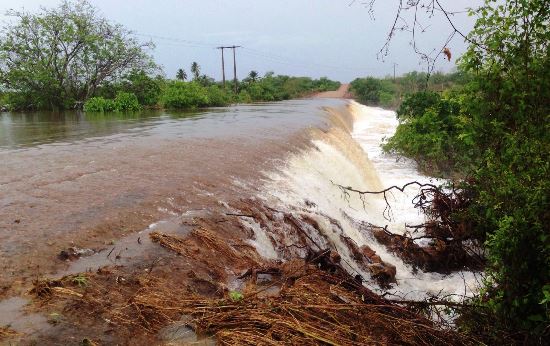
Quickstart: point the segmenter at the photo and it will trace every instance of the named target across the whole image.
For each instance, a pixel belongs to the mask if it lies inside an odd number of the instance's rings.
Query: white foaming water
[[[280,171],[268,173],[269,179],[264,187],[261,198],[271,205],[276,204],[279,208],[305,211],[309,216],[317,221],[323,234],[336,249],[347,263],[351,264],[352,270],[367,278],[371,276],[361,270],[351,258],[348,247],[332,229],[327,216],[339,222],[345,235],[354,240],[358,246],[367,245],[378,253],[383,261],[395,265],[397,272],[396,278],[397,284],[389,292],[410,299],[422,299],[429,295],[445,294],[470,295],[478,287],[473,272],[463,272],[446,275],[417,271],[390,252],[369,234],[358,228],[356,221],[362,221],[381,226],[387,225],[392,232],[401,233],[405,232],[405,224],[421,224],[425,219],[413,206],[411,202],[419,188],[408,188],[405,193],[395,192],[389,199],[392,209],[391,218],[384,217],[385,203],[381,195],[365,195],[364,204],[357,194],[352,193],[346,197],[334,183],[365,191],[377,191],[393,185],[401,186],[411,181],[434,182],[428,177],[421,175],[412,161],[404,160],[397,161],[395,156],[383,153],[380,145],[384,137],[389,137],[394,133],[398,124],[394,112],[365,106],[352,102],[348,107],[355,119],[352,135],[338,128],[334,129],[312,141],[312,148],[290,156],[285,165]],[[366,283],[373,290],[382,291],[373,280]],[[269,248],[268,253],[272,254],[272,244],[264,244]],[[258,241],[256,247],[264,247]]]

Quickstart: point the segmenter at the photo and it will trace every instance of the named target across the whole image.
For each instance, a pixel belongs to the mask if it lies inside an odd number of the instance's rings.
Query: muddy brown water
[[[316,99],[227,107],[198,112],[144,112],[133,114],[38,113],[18,114],[0,113],[0,264],[0,324],[32,332],[30,325],[41,325],[44,316],[27,315],[23,319],[24,297],[33,280],[104,265],[106,254],[113,249],[120,261],[143,255],[144,250],[155,252],[138,232],[146,230],[152,223],[162,228],[179,227],[169,220],[185,213],[207,211],[235,198],[251,196],[259,187],[263,172],[278,165],[288,153],[306,146],[309,129],[327,127],[328,121],[323,106],[344,107],[345,101]],[[70,247],[99,251],[91,260],[68,262],[58,259],[59,252]],[[139,236],[142,247],[131,246]]]

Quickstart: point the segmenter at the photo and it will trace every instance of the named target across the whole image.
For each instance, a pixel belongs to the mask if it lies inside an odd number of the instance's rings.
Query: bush
[[[245,90],[244,90],[240,92],[237,99],[238,103],[249,103],[253,102],[253,100],[249,93]]]
[[[394,136],[390,138],[384,146],[384,150],[397,153],[415,159],[423,169],[428,170],[433,175],[460,171],[464,171],[467,167],[464,163],[472,152],[471,148],[472,144],[464,134],[466,132],[465,127],[469,124],[461,114],[461,108],[459,100],[451,97],[442,99],[438,97],[438,102],[427,108],[425,103],[417,102],[419,100],[425,100],[425,93],[418,93],[408,97],[398,110],[401,122],[398,127]],[[423,104],[417,108],[416,104]],[[416,105],[411,109],[411,104]]]
[[[208,92],[209,106],[214,107],[219,107],[226,106],[231,103],[231,95],[230,95],[225,91],[216,85],[211,85],[213,86],[208,87]]]
[[[465,215],[471,221],[478,238],[486,244],[484,249],[488,262],[485,272],[484,289],[476,301],[483,310],[483,318],[465,323],[474,329],[482,322],[490,324],[477,329],[486,331],[505,330],[505,334],[519,344],[545,344],[549,337],[550,313],[550,121],[550,57],[548,50],[550,31],[545,30],[550,17],[547,0],[507,0],[502,2],[488,1],[476,12],[478,19],[469,37],[472,43],[461,60],[461,68],[464,69],[467,83],[458,97],[439,96],[433,93],[421,93],[408,98],[399,111],[401,123],[395,135],[386,145],[386,149],[393,150],[436,165],[448,160],[455,170],[465,171],[469,179],[460,183],[471,198],[471,204]]]
[[[115,109],[114,104],[114,100],[104,98],[100,96],[98,97],[93,97],[87,100],[84,104],[84,111],[87,112],[107,112],[112,111]]]
[[[318,80],[313,80],[308,77],[293,77],[282,75],[275,75],[269,71],[263,78],[254,80],[247,78],[242,81],[240,88],[241,92],[245,91],[250,98],[247,102],[268,101],[278,101],[307,96],[320,91],[335,90],[340,86],[340,82],[332,81],[325,77]],[[248,97],[243,98],[248,100]]]
[[[135,94],[140,105],[149,106],[153,106],[157,104],[159,100],[162,91],[161,87],[163,79],[159,78],[154,79],[148,75],[143,71],[133,71],[126,76],[126,80],[122,82],[121,90],[126,92]]]
[[[351,90],[359,102],[371,105],[378,105],[380,102],[380,93],[382,89],[382,84],[380,80],[372,77],[367,77],[369,78],[355,79],[351,84]]]
[[[137,111],[141,109],[139,102],[135,94],[131,93],[119,92],[114,100],[114,110],[121,112],[124,111]]]
[[[173,81],[167,85],[161,97],[161,101],[164,107],[175,109],[188,109],[209,106],[210,102],[208,95],[208,90],[196,82]]]
[[[395,106],[396,101],[394,95],[388,92],[383,91],[381,92],[380,93],[380,105],[384,107],[390,108]]]
[[[420,117],[424,115],[427,109],[435,106],[441,101],[441,97],[438,93],[429,91],[422,91],[406,96],[404,101],[397,111],[397,118],[403,118],[408,117],[415,118]]]
[[[107,112],[116,111],[120,112],[133,111],[137,111],[141,109],[138,101],[136,95],[129,93],[120,92],[114,99],[106,99],[100,96],[98,97],[93,97],[87,100],[84,105],[84,111],[89,112]]]
[[[320,92],[336,90],[341,86],[341,83],[337,81],[333,81],[329,79],[326,77],[322,77],[318,80],[314,80],[313,82],[313,86],[315,90]]]

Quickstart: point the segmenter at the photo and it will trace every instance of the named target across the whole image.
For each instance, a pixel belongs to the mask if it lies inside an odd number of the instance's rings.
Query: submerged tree
[[[185,81],[187,78],[187,74],[185,70],[180,68],[181,69],[178,69],[176,76],[177,79],[180,80]]]
[[[119,25],[110,22],[99,14],[95,8],[85,0],[75,1],[64,1],[59,7],[52,9],[43,9],[37,14],[20,11],[9,11],[8,16],[14,18],[15,22],[6,26],[0,40],[0,73],[2,86],[7,90],[19,93],[20,107],[61,109],[73,106],[75,101],[84,101],[92,95],[103,82],[115,79],[133,69],[148,70],[155,66],[146,51],[152,45],[148,43],[142,45],[130,36],[130,32]]]

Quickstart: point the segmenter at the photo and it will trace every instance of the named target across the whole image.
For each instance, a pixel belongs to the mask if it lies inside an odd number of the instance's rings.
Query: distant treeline
[[[392,77],[378,78],[372,77],[358,78],[353,81],[350,88],[354,96],[358,101],[367,105],[380,106],[385,108],[396,109],[400,106],[406,96],[420,91],[428,91],[441,92],[449,89],[457,85],[463,85],[468,82],[468,76],[462,72],[455,72],[447,74],[440,72],[433,73],[429,76],[424,72],[412,71],[394,79]]]
[[[154,62],[151,53],[154,44],[138,42],[132,33],[120,25],[107,21],[87,0],[73,1],[64,0],[58,7],[50,9],[43,8],[35,13],[11,10],[7,13],[13,21],[6,24],[5,30],[0,33],[0,108],[6,110],[43,110],[84,109],[88,111],[133,111],[144,107],[159,108],[191,108],[221,106],[237,102],[274,101],[300,97],[317,92],[337,89],[341,83],[324,78],[314,80],[310,78],[275,75],[271,72],[262,77],[255,71],[251,71],[248,77],[238,83],[236,90],[230,81],[225,88],[209,76],[200,73],[200,65],[195,61],[190,68],[192,76],[188,79],[185,70],[179,69],[174,80],[165,78],[159,66]]]
[[[237,93],[234,92],[233,81],[227,83],[226,87],[208,76],[202,75],[190,81],[167,79],[159,75],[154,77],[141,70],[134,70],[114,82],[106,82],[99,86],[92,96],[81,103],[74,100],[67,100],[67,108],[81,108],[90,112],[131,111],[148,108],[187,109],[224,106],[234,103],[244,103],[278,101],[304,97],[319,92],[339,89],[340,82],[330,80],[325,77],[314,79],[307,77],[294,77],[283,75],[275,75],[270,71],[261,78],[255,71],[251,71],[248,77],[237,83]],[[9,91],[0,94],[0,106],[5,110],[36,110],[51,109],[48,104],[40,104],[40,99],[19,91]],[[44,93],[50,92],[45,88]]]
[[[160,76],[153,78],[142,72],[132,72],[119,82],[106,84],[99,88],[96,95],[87,100],[84,104],[84,111],[134,111],[144,107],[150,108],[187,109],[226,106],[233,103],[246,103],[284,100],[302,97],[318,92],[337,89],[341,84],[326,78],[314,79],[307,77],[294,77],[282,75],[275,75],[271,72],[260,78],[255,71],[251,71],[248,77],[237,83],[237,93],[234,92],[234,84],[228,82],[225,89],[221,82],[217,82],[208,76],[202,75],[190,81],[165,79]]]

